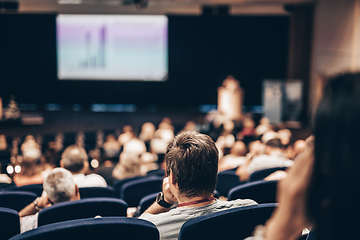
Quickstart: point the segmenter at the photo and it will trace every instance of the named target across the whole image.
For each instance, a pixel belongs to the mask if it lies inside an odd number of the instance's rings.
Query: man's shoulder
[[[228,208],[241,207],[245,206],[256,205],[257,203],[257,202],[251,199],[235,199],[237,200],[225,201],[219,201],[219,208],[223,207]]]
[[[84,180],[82,182],[79,187],[107,187],[107,184],[104,178],[101,176],[97,174],[93,173],[94,174],[85,175]]]

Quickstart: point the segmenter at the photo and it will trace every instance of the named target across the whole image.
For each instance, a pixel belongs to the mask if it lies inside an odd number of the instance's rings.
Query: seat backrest
[[[0,207],[0,217],[1,221],[0,228],[0,233],[1,239],[8,239],[13,236],[20,233],[20,222],[18,212],[12,209]]]
[[[234,188],[230,190],[228,196],[228,200],[243,199],[252,199],[256,201],[258,203],[276,203],[277,183],[279,181],[271,181],[259,180],[261,181],[256,181],[244,184],[240,186]]]
[[[133,181],[124,184],[121,189],[120,194],[120,198],[124,200],[130,207],[134,207],[138,206],[141,199],[142,198],[147,195],[160,192],[162,189],[162,185],[163,177],[155,176],[150,176],[152,177],[148,177]]]
[[[192,240],[205,239],[209,240],[228,239],[226,240],[244,239],[250,236],[257,225],[265,223],[270,217],[273,211],[276,207],[275,203],[271,204],[262,204],[235,208],[224,210],[191,219],[184,223],[180,230],[179,236],[178,240]]]
[[[272,168],[260,170],[255,172],[250,175],[248,182],[256,181],[258,180],[262,180],[271,174],[275,172],[280,170],[282,171],[286,170],[286,167],[275,167],[277,168]]]
[[[83,187],[79,188],[79,191],[81,199],[89,198],[106,197],[115,197],[115,193],[113,188],[109,186],[107,187]]]
[[[1,192],[3,190],[5,190],[10,187],[14,187],[15,185],[12,183],[0,183],[0,188]]]
[[[153,193],[145,196],[141,199],[139,204],[140,208],[140,213],[138,214],[141,214],[151,206],[155,201],[158,194],[158,192],[154,193]]]
[[[126,216],[127,210],[127,204],[123,200],[114,198],[88,198],[83,200],[70,201],[56,204],[50,207],[44,209],[39,212],[38,219],[38,226],[42,226],[44,225],[62,221],[85,218],[92,218],[98,216],[106,217],[109,216]]]
[[[141,219],[122,217],[105,217],[103,218],[81,219],[62,222],[41,226],[36,229],[14,236],[11,240],[47,240],[51,239],[54,240],[77,240],[81,239],[92,240],[106,239],[109,240],[122,239],[141,240],[145,239],[150,240],[159,240],[159,232],[155,225],[150,222]]]
[[[120,180],[113,180],[114,185],[115,195],[118,198],[120,198],[120,193],[122,186],[126,183],[136,180],[141,179],[146,177],[142,176],[135,176],[137,177],[128,178]]]
[[[216,190],[219,192],[220,196],[225,196],[225,198],[228,194],[229,190],[237,186],[241,185],[241,183],[239,179],[239,176],[236,175],[235,172],[227,171],[223,171],[225,172],[219,172],[217,181]]]
[[[43,191],[43,185],[41,184],[33,184],[29,185],[19,186],[14,186],[6,188],[7,191],[23,191],[35,193],[37,196],[41,196]]]
[[[4,207],[8,208],[13,209],[19,212],[20,211],[32,202],[38,197],[35,193],[23,191],[1,191],[0,194],[0,207]]]

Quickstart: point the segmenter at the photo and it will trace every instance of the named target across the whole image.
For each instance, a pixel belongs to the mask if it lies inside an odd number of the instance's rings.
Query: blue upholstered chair
[[[277,168],[272,168],[260,170],[255,172],[250,175],[248,182],[254,182],[252,181],[262,180],[271,174],[279,170],[284,171],[286,170],[286,167],[275,167]]]
[[[178,240],[200,240],[198,239],[215,240],[223,239],[232,240],[244,239],[251,235],[255,227],[260,224],[264,224],[270,217],[277,204],[274,203],[270,204],[263,204],[241,207],[224,210],[198,217],[187,221],[181,228]]]
[[[5,190],[10,187],[16,186],[12,183],[0,183],[0,191]]]
[[[141,179],[147,177],[141,176],[135,176],[137,177],[128,178],[120,180],[114,180],[113,184],[115,192],[115,197],[120,198],[120,193],[122,186],[126,183],[136,180]]]
[[[62,221],[85,218],[92,218],[98,216],[106,217],[115,216],[126,216],[127,212],[127,204],[123,200],[114,198],[88,198],[83,200],[70,201],[56,204],[50,207],[44,209],[39,212],[38,221],[38,226],[42,226],[44,225]]]
[[[34,201],[37,197],[35,193],[23,191],[1,191],[0,194],[0,207],[4,207],[8,208],[13,209],[19,212],[20,211],[29,204]]]
[[[115,193],[113,188],[109,186],[107,187],[85,187],[79,188],[79,191],[81,199],[89,198],[106,197],[115,197]]]
[[[140,215],[149,207],[154,203],[158,194],[158,192],[154,193],[153,193],[145,196],[141,199],[139,204],[140,210]]]
[[[134,207],[138,206],[141,199],[145,196],[153,193],[157,193],[161,191],[162,189],[162,185],[163,177],[153,176],[149,177],[147,177],[129,182],[124,184],[121,189],[120,194],[120,198],[124,200],[130,207]]]
[[[219,192],[220,196],[225,196],[225,198],[228,194],[229,190],[237,186],[241,185],[241,183],[239,180],[239,176],[236,175],[235,172],[231,171],[226,171],[222,172],[219,172],[217,181],[216,190]]]
[[[81,219],[55,223],[47,225],[41,226],[36,229],[14,236],[11,240],[80,240],[78,239],[95,240],[103,239],[112,240],[118,239],[127,240],[159,240],[159,232],[155,225],[150,222],[141,219],[122,217],[105,217],[101,218]]]
[[[250,182],[234,188],[229,191],[228,198],[229,200],[242,199],[252,199],[259,203],[275,203],[276,201],[277,183],[279,181],[269,181],[259,180],[261,181]]]
[[[6,188],[5,190],[10,191],[23,191],[35,193],[37,196],[41,196],[43,191],[43,185],[41,184],[33,184],[31,185],[18,186],[14,186]]]
[[[18,212],[12,209],[0,207],[0,222],[1,220],[0,229],[0,238],[3,239],[8,239],[13,236],[20,233],[20,222]]]

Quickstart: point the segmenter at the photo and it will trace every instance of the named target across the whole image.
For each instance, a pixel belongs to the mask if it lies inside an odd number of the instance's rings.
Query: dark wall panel
[[[20,103],[133,103],[141,105],[156,104],[163,106],[195,106],[201,104],[217,104],[217,88],[228,75],[232,75],[239,80],[245,91],[245,105],[261,105],[261,83],[264,78],[284,79],[287,73],[289,19],[285,16],[243,16],[229,17],[187,16],[169,16],[169,79],[165,82],[95,81],[58,81],[56,70],[56,28],[55,23],[56,15],[50,14],[0,14],[0,95],[6,103],[12,93]]]

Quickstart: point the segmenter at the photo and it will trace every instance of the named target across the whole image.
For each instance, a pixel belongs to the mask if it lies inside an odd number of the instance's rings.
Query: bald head
[[[301,153],[305,150],[306,146],[306,141],[304,140],[298,140],[294,143],[294,147],[293,147],[296,154],[297,155]]]
[[[236,156],[245,156],[247,152],[247,148],[245,144],[241,141],[236,141],[232,147],[230,151],[230,153]]]

